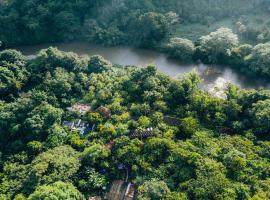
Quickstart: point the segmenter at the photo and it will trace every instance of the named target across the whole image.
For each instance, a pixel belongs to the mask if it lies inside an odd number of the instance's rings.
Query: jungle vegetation
[[[115,66],[100,56],[81,57],[73,53],[66,53],[53,48],[41,50],[35,59],[27,60],[21,53],[14,50],[5,50],[0,53],[1,86],[0,107],[0,146],[1,156],[0,191],[2,199],[83,199],[95,195],[104,195],[113,180],[127,180],[138,185],[138,199],[211,199],[215,200],[224,199],[269,199],[270,182],[270,140],[270,90],[244,90],[228,84],[225,100],[210,95],[198,87],[201,81],[200,77],[194,72],[175,80],[156,71],[154,65],[143,68]],[[63,121],[81,118],[88,123],[95,126],[84,135],[63,125]],[[75,112],[70,112],[66,108],[79,102],[90,105],[92,109],[83,116]],[[151,127],[152,135],[146,139],[129,137],[132,131],[143,131]],[[105,116],[96,110],[101,106],[110,111],[110,117]],[[178,123],[172,124],[165,121],[168,116],[178,118]]]
[[[124,45],[155,49],[164,52],[170,57],[185,61],[200,61],[206,63],[228,64],[244,73],[261,77],[270,77],[270,46],[269,15],[270,4],[268,0],[95,0],[89,1],[85,0],[0,0],[0,95],[0,200],[62,200],[67,199],[84,200],[91,196],[104,196],[114,180],[126,180],[137,185],[136,199],[141,200],[266,200],[270,198],[270,90],[247,90],[228,84],[225,92],[226,98],[222,99],[211,95],[198,87],[202,81],[196,72],[189,73],[177,79],[173,79],[157,71],[155,66],[150,65],[144,68],[138,68],[134,66],[118,66],[98,55],[92,56],[80,56],[71,52],[64,52],[52,47],[42,50],[34,57],[29,59],[20,52],[9,48],[14,46],[80,40],[111,46]],[[83,134],[78,130],[72,130],[66,124],[78,120],[84,121],[90,128]],[[71,112],[68,108],[79,103],[91,107],[86,113]],[[142,133],[147,131],[152,133],[146,137],[138,136],[133,137],[135,133]],[[196,35],[190,34],[199,29]],[[174,119],[174,124],[167,120]]]

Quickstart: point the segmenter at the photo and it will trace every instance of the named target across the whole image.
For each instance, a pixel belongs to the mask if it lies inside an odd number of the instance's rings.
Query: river
[[[15,47],[15,49],[20,50],[24,55],[28,56],[36,54],[40,50],[52,46],[64,51],[71,51],[76,53],[80,55],[100,55],[115,64],[126,65],[132,65],[141,67],[150,64],[154,64],[160,72],[162,72],[174,78],[178,76],[192,71],[193,70],[197,70],[204,81],[202,84],[202,88],[212,88],[216,85],[219,85],[228,82],[232,83],[241,87],[242,88],[252,88],[256,89],[263,88],[270,88],[270,80],[261,79],[260,77],[252,78],[244,75],[228,66],[211,65],[199,64],[192,63],[188,64],[182,63],[176,60],[167,58],[167,56],[161,53],[149,50],[138,49],[129,47],[104,47],[99,45],[95,45],[84,42],[73,42],[71,43],[58,43],[28,46]]]

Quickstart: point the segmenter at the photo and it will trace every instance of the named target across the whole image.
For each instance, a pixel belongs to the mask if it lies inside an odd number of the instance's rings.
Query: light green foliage
[[[102,120],[103,120],[101,115],[97,112],[89,112],[88,114],[87,112],[86,118],[89,123],[94,124],[98,124],[102,122]]]
[[[229,55],[231,54],[231,50],[232,48],[237,46],[239,42],[238,39],[237,35],[233,33],[231,29],[225,28],[220,28],[214,32],[212,32],[208,35],[204,36],[201,37],[200,42],[200,49],[208,56],[208,60],[211,62],[217,62],[220,57],[220,56]]]
[[[107,141],[111,139],[117,134],[116,132],[116,128],[113,124],[109,123],[105,123],[103,126],[103,124],[98,126],[98,130],[100,135],[103,139],[107,140]]]
[[[231,52],[231,54],[227,62],[227,63],[236,67],[240,69],[242,68],[242,69],[245,73],[249,73],[248,70],[246,72],[245,68],[247,64],[247,62],[245,60],[248,55],[252,52],[253,46],[252,46],[248,44],[245,44],[241,45],[232,49]]]
[[[145,142],[144,148],[144,152],[146,156],[146,160],[149,162],[153,163],[154,165],[158,165],[160,164],[169,157],[172,150],[172,149],[176,148],[176,145],[174,141],[170,139],[162,138],[152,138]]]
[[[188,200],[187,195],[185,193],[171,192],[167,194],[163,199],[164,200]]]
[[[87,94],[84,98],[86,101],[98,107],[105,104],[111,103],[113,98],[113,94],[117,95],[116,91],[119,91],[122,86],[121,85],[123,81],[127,79],[127,72],[125,71],[117,71],[115,72],[109,71],[106,73],[95,73],[91,74],[89,82],[89,90]]]
[[[5,50],[0,53],[0,63],[3,64],[8,64],[6,63],[14,64],[18,66],[24,66],[24,65],[26,61],[25,62],[25,57],[23,56],[21,52],[15,50],[9,49],[7,50]]]
[[[34,193],[31,194],[28,198],[28,200],[38,200],[42,199],[51,200],[83,200],[85,199],[83,195],[70,183],[59,182],[55,182],[55,183],[48,185],[42,185],[37,188]]]
[[[198,86],[201,81],[201,79],[198,74],[199,73],[193,72],[189,74],[188,74],[185,76],[180,78],[180,80],[175,80],[171,81],[169,86],[168,87],[168,91],[169,91],[168,95],[167,100],[170,105],[174,107],[179,106],[185,104],[190,101],[193,97],[194,92],[198,89]]]
[[[192,41],[188,40],[189,39],[177,38],[171,38],[169,42],[164,46],[165,50],[169,55],[170,57],[180,59],[178,60],[185,61],[190,61],[195,51],[195,47]]]
[[[85,149],[81,156],[83,165],[85,166],[89,166],[93,167],[95,166],[108,167],[109,163],[105,160],[109,157],[110,153],[108,149],[104,146],[100,144],[92,144],[90,147],[86,148]]]
[[[71,131],[67,136],[67,143],[74,148],[78,150],[83,150],[85,147],[87,143],[87,141],[83,140],[82,137],[78,132],[79,131]],[[50,137],[47,138],[50,139]]]
[[[147,181],[143,184],[139,186],[138,191],[138,199],[141,200],[156,200],[164,198],[170,191],[165,182],[164,181],[150,180],[151,181]]]
[[[150,122],[149,118],[145,116],[141,116],[138,120],[139,126],[143,128],[145,128],[149,127],[150,123]]]
[[[149,104],[145,103],[143,104],[132,104],[130,110],[131,108],[132,113],[135,115],[139,116],[145,114],[149,114],[150,110],[150,108]]]
[[[23,194],[19,194],[15,196],[14,200],[26,200],[27,199]]]
[[[30,152],[33,154],[41,152],[42,148],[43,147],[41,142],[37,141],[32,141],[28,143],[27,146]]]
[[[137,139],[133,140],[129,140],[128,138],[124,137],[120,138],[115,141],[115,149],[114,156],[116,157],[116,161],[118,161],[118,163],[122,163],[130,167],[133,167],[134,169],[138,169],[136,166],[139,164],[140,154],[142,150],[142,142]]]
[[[195,133],[199,128],[199,123],[197,119],[192,117],[187,117],[183,119],[182,119],[180,127],[181,127],[182,131],[183,131],[185,136],[189,137]]]
[[[48,136],[46,140],[46,146],[50,148],[59,147],[57,146],[62,146],[66,140],[66,136],[67,134],[63,127],[58,124],[54,124],[51,128],[49,128],[48,132]]]
[[[51,73],[47,73],[44,78],[45,78],[45,82],[44,80],[42,87],[46,88],[49,93],[53,93],[57,98],[62,100],[63,101],[64,101],[67,95],[73,92],[72,89],[72,85],[75,81],[74,82],[75,76],[73,73],[68,73],[65,69],[61,68],[57,68]]]
[[[234,199],[237,197],[236,196],[232,183],[226,178],[225,174],[226,172],[224,167],[222,164],[212,160],[208,159],[205,159],[201,161],[203,162],[198,164],[198,167],[196,171],[196,180],[191,180],[186,183],[182,183],[182,187],[187,187],[188,192],[197,199],[207,199],[211,198],[216,199]]]

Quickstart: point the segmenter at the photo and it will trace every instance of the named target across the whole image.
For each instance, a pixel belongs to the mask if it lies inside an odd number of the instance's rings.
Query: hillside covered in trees
[[[270,200],[270,89],[246,90],[227,83],[223,98],[214,96],[199,87],[203,80],[196,71],[174,79],[157,71],[154,65],[143,67],[116,65],[98,55],[90,56],[80,56],[71,52],[64,52],[52,47],[39,51],[35,56],[27,57],[11,47],[56,42],[81,41],[111,46],[123,45],[151,49],[165,53],[169,57],[184,62],[193,62],[198,61],[209,64],[219,64],[228,65],[244,74],[259,78],[270,78],[270,39],[269,16],[270,0],[70,0],[0,0],[0,196],[0,200],[145,200]]]
[[[162,29],[172,25],[181,24],[178,26],[172,26],[170,30],[170,34],[174,35],[184,30],[186,25],[199,24],[209,27],[216,22],[220,22],[224,19],[230,19],[235,28],[239,30],[241,37],[251,40],[262,40],[269,39],[269,18],[265,17],[269,11],[270,5],[268,0],[184,0],[146,0],[93,0],[89,1],[85,0],[71,0],[67,1],[61,0],[27,0],[23,1],[17,0],[2,0],[0,3],[0,40],[7,46],[11,46],[21,44],[33,44],[37,43],[67,41],[83,38],[93,42],[109,45],[129,44],[146,46],[150,44],[144,42],[152,37],[153,42],[160,42],[154,39],[163,39],[166,33]],[[156,32],[150,29],[156,28],[161,30]],[[200,36],[206,33],[198,31]],[[263,25],[258,28],[257,24]],[[223,26],[229,25],[225,23]]]

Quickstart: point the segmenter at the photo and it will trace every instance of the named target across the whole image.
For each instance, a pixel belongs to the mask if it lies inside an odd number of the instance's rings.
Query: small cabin
[[[166,124],[172,126],[179,126],[181,122],[181,119],[175,117],[169,116],[164,116],[164,118],[163,119]]]
[[[136,190],[136,188],[134,184],[132,183],[125,182],[121,180],[117,180],[112,183],[110,190],[106,196],[108,200],[133,200],[135,196]]]
[[[234,134],[234,130],[231,128],[225,127],[223,127],[219,129],[219,131],[221,134],[232,135]]]
[[[68,107],[67,110],[71,112],[76,112],[80,114],[80,115],[84,115],[91,110],[91,107],[89,105],[77,103],[75,104],[71,107]]]
[[[103,199],[99,196],[92,196],[94,197],[89,197],[88,200],[101,200]]]
[[[142,131],[138,131],[134,130],[136,131],[131,131],[129,135],[130,138],[133,139],[137,138],[142,139],[146,139],[153,136],[154,135],[152,126],[151,128],[147,128],[147,129]]]
[[[32,95],[29,93],[21,92],[17,94],[20,96],[18,97],[23,98],[28,98]]]
[[[77,119],[73,121],[65,121],[62,123],[64,127],[65,126],[69,128],[69,129],[79,131],[80,134],[82,135],[86,134],[91,131],[91,129],[88,123],[81,120],[81,119]]]

